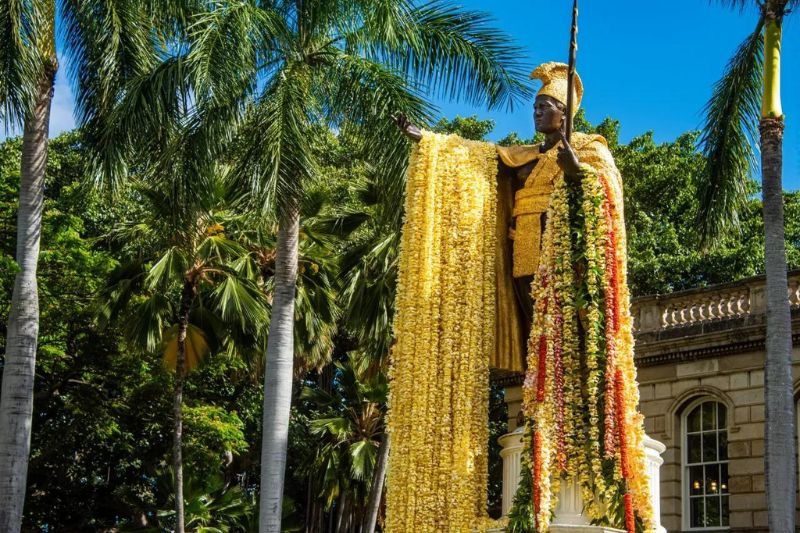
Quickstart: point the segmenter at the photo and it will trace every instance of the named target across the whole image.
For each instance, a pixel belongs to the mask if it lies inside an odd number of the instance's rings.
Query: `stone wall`
[[[723,285],[657,297],[640,298],[634,302],[634,313],[638,318],[636,353],[640,391],[640,407],[648,434],[667,445],[661,472],[661,501],[662,523],[671,533],[683,531],[688,521],[683,495],[686,489],[682,467],[682,416],[692,402],[705,397],[717,400],[727,407],[730,531],[768,531],[764,479],[764,339],[766,334],[763,295],[763,276]],[[789,275],[788,295],[792,308],[795,348],[793,356],[795,392],[800,386],[800,351],[797,346],[800,317],[798,298],[800,283],[797,271]]]
[[[662,523],[670,532],[682,530],[683,503],[682,440],[681,416],[688,405],[699,398],[709,397],[721,402],[727,407],[730,509],[730,526],[733,531],[739,528],[749,531],[766,526],[763,454],[764,446],[763,353],[745,353],[725,357],[644,368],[639,370],[640,396],[640,408],[645,417],[646,432],[667,446],[661,471],[661,501]]]

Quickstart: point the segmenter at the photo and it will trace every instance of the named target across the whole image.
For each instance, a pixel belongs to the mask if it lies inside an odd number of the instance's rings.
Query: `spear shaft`
[[[565,132],[565,136],[568,142],[570,142],[573,128],[574,90],[573,92],[576,67],[577,43],[577,34],[578,28],[577,24],[578,10],[578,0],[573,0],[572,19],[569,48],[567,82],[566,122]]]

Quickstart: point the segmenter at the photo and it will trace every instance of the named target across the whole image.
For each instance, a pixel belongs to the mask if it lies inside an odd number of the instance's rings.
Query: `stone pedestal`
[[[510,510],[519,484],[521,479],[521,473],[522,465],[521,461],[523,445],[522,442],[524,427],[520,427],[512,432],[504,435],[499,438],[499,442],[502,447],[500,453],[503,463],[502,506],[502,516],[506,516]]]
[[[554,533],[614,533],[621,530],[590,525],[587,517],[583,515],[583,499],[577,480],[570,483],[561,482],[558,502],[550,530]],[[522,460],[521,462],[523,428],[521,427],[499,438],[502,449],[500,453],[503,462],[503,475],[502,512],[505,517],[511,507],[521,476]],[[649,478],[650,495],[654,516],[656,533],[667,533],[660,523],[660,479],[659,470],[663,460],[660,455],[667,449],[663,444],[646,436],[645,440],[647,473]]]
[[[575,479],[569,482],[561,480],[559,494],[554,517],[551,527],[566,527],[571,531],[576,528],[582,532],[584,528],[590,526],[590,521],[583,513],[583,499],[578,480]]]
[[[664,461],[661,456],[666,450],[666,446],[662,443],[645,435],[646,468],[649,479],[649,483],[651,502],[655,524],[655,533],[667,533],[667,530],[660,524],[660,468]]]

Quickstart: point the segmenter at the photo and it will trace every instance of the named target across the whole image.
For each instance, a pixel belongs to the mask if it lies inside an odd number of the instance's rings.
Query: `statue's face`
[[[546,95],[540,95],[536,97],[533,108],[534,110],[533,116],[536,131],[546,134],[552,133],[557,131],[561,128],[564,121],[565,113],[565,106],[556,99]]]

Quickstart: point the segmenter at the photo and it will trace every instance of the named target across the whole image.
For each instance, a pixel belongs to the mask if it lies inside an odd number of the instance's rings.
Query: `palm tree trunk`
[[[20,531],[26,490],[26,482],[33,410],[34,375],[39,325],[38,289],[36,280],[40,243],[44,182],[47,157],[50,110],[57,64],[52,60],[39,84],[35,106],[25,120],[23,135],[19,208],[18,212],[16,261],[19,266],[12,295],[11,310],[8,322],[6,350],[0,401],[0,531],[12,533]]]
[[[259,533],[279,533],[281,529],[281,519],[292,388],[294,353],[294,305],[298,265],[299,215],[299,206],[295,205],[287,210],[281,218],[277,237],[275,265],[274,292],[265,367],[261,467],[260,520]]]
[[[347,493],[343,486],[340,488],[341,492],[339,498],[337,502],[337,509],[336,524],[335,533],[342,533],[342,527],[344,524],[344,519],[348,501],[347,498]]]
[[[792,379],[792,340],[790,306],[788,298],[783,207],[782,172],[782,146],[784,126],[780,97],[780,77],[781,25],[785,2],[767,2],[765,8],[764,82],[760,128],[764,220],[767,324],[765,374],[765,474],[769,530],[774,531],[795,531],[796,473],[795,424]]]
[[[782,118],[766,118],[761,121],[762,172],[763,188],[763,207],[765,231],[766,304],[767,312],[766,358],[765,367],[765,404],[766,420],[765,443],[765,468],[769,526],[771,531],[795,531],[796,464],[794,411],[792,381],[792,341],[790,307],[787,292],[787,274],[784,234],[782,178],[782,141],[784,124]]]
[[[178,331],[175,376],[174,399],[173,454],[174,481],[175,487],[176,533],[184,533],[185,527],[183,483],[182,444],[182,408],[183,386],[185,370],[185,357],[186,339],[188,327],[189,313],[194,294],[194,285],[188,281],[183,286],[179,314],[179,327]]]
[[[362,533],[374,533],[380,508],[387,465],[390,446],[390,438],[389,433],[384,433],[383,439],[379,448],[377,461],[372,482],[369,501],[362,529]]]
[[[312,526],[315,520],[315,515],[316,509],[312,497],[312,477],[310,474],[307,479],[306,510],[306,522],[304,528],[304,533],[310,533]]]

